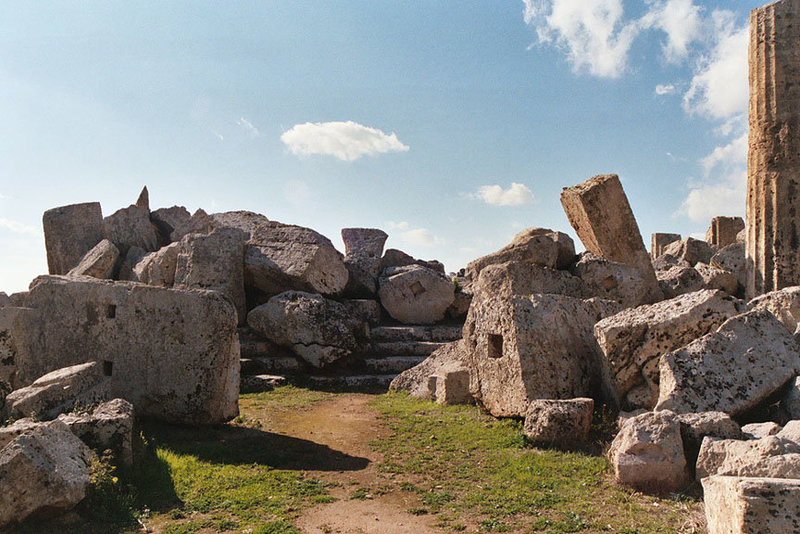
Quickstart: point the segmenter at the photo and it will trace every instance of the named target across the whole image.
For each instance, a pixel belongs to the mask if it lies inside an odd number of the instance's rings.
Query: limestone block
[[[359,321],[366,323],[371,327],[377,327],[381,321],[380,303],[376,300],[370,299],[345,299],[341,301],[348,309],[351,316]]]
[[[424,260],[416,259],[402,251],[395,249],[387,249],[381,259],[380,268],[380,272],[391,267],[400,267],[412,265],[421,265],[445,275],[444,265],[435,260]]]
[[[716,290],[701,290],[649,305],[628,309],[599,321],[594,327],[594,333],[603,355],[603,375],[609,391],[615,392],[623,409],[652,408],[658,399],[659,389],[659,359],[662,354],[675,350],[716,329],[729,318],[737,314],[739,310],[739,301]]]
[[[453,303],[448,308],[446,312],[447,317],[453,320],[463,322],[465,319],[474,296],[470,293],[462,291],[458,288],[456,288]]]
[[[660,393],[656,409],[668,409],[680,413],[710,411],[722,411],[735,416],[755,407],[794,377],[800,364],[797,346],[788,330],[770,313],[765,311],[751,311],[729,319],[715,332],[705,335],[682,348],[662,356],[660,363]]]
[[[616,482],[647,493],[666,493],[678,491],[688,485],[690,479],[684,454],[679,422],[673,413],[666,411],[645,413],[626,420],[610,447],[608,454],[613,469]]]
[[[561,295],[535,294],[523,296],[486,298],[472,303],[464,329],[464,334],[470,356],[471,384],[473,396],[492,414],[499,417],[524,416],[532,399],[566,399],[591,396],[599,387],[599,354],[592,330],[596,322],[618,311],[620,307],[617,303],[595,299],[583,300]]]
[[[158,235],[160,247],[164,247],[172,242],[170,236],[176,229],[188,224],[191,219],[191,215],[185,207],[181,206],[173,206],[169,208],[161,208],[154,211],[150,212],[150,220],[155,225]]]
[[[132,445],[132,440],[134,421],[134,406],[123,399],[113,399],[99,405],[90,413],[72,413],[59,415],[58,420],[66,424],[73,433],[92,449],[100,454],[107,450],[111,450],[117,461],[124,465],[131,465],[133,460]]]
[[[0,308],[12,305],[10,297],[4,292],[0,292]]]
[[[664,253],[688,262],[692,267],[699,262],[705,263],[709,263],[715,252],[714,248],[710,244],[705,241],[695,239],[690,236],[682,240],[674,242],[669,245],[664,249]]]
[[[448,308],[453,303],[455,289],[453,284],[450,280],[433,270],[417,265],[389,268],[384,271],[379,279],[378,295],[382,305],[393,318],[405,324],[433,324],[443,319]]]
[[[684,262],[665,270],[657,270],[656,274],[660,288],[666,298],[673,298],[677,296],[698,291],[703,289],[707,286],[702,276],[696,269]]]
[[[345,256],[366,256],[379,259],[382,257],[384,245],[388,235],[383,231],[379,229],[365,228],[345,228],[341,230],[341,234],[345,247]]]
[[[800,286],[792,286],[764,294],[749,301],[747,306],[749,310],[765,310],[770,312],[791,332],[795,332],[800,322]]]
[[[58,207],[45,211],[43,221],[49,274],[65,274],[71,269],[76,266],[84,255],[103,239],[104,233],[103,219],[100,203],[95,202]]]
[[[145,250],[137,246],[131,246],[128,250],[120,264],[119,268],[118,279],[125,281],[134,281],[138,282],[138,276],[135,270],[135,266],[139,264],[146,255],[147,253]]]
[[[319,295],[295,291],[288,291],[272,297],[268,302],[251,310],[247,317],[247,323],[256,332],[268,339],[282,346],[289,347],[302,358],[314,367],[323,366],[348,355],[358,347],[357,332],[364,324],[352,317],[347,306]]]
[[[731,272],[700,262],[693,267],[699,273],[703,280],[705,289],[717,289],[725,292],[730,295],[737,295],[739,288],[739,283],[737,279]]]
[[[42,333],[42,325],[39,315],[35,309],[12,307],[0,308],[0,387],[4,384],[16,388],[29,384],[34,377],[27,381],[20,381],[17,376],[19,366],[25,366],[28,355],[35,354],[39,349]]]
[[[349,273],[349,277],[345,294],[354,296],[373,297],[377,290],[377,279],[381,269],[380,265],[383,252],[383,248],[388,235],[380,229],[360,228],[345,228],[340,231],[345,247],[345,254],[344,261]]]
[[[187,221],[184,217],[175,221],[176,225],[171,233],[169,237],[171,242],[178,242],[187,234],[193,233],[208,234],[215,227],[214,222],[210,216],[203,209],[197,209]]]
[[[790,440],[796,443],[800,443],[800,420],[791,420],[781,429],[779,431],[776,435],[781,438]]]
[[[173,287],[175,280],[178,259],[178,255],[181,249],[181,242],[167,244],[157,251],[147,254],[134,266],[133,271],[135,280],[145,284],[163,287]]]
[[[122,255],[126,255],[130,247],[138,247],[147,252],[159,249],[158,238],[155,227],[150,221],[149,210],[136,205],[132,205],[116,212],[104,218],[104,237],[114,243]]]
[[[714,475],[779,477],[784,478],[800,478],[800,444],[777,436],[768,436],[760,439],[743,441],[708,437],[703,440],[697,462],[696,471],[698,480]]]
[[[431,393],[433,399],[439,404],[445,404],[449,405],[470,403],[473,399],[470,393],[470,374],[468,369],[464,367],[456,369],[440,370],[429,377],[428,388]]]
[[[551,445],[567,449],[578,448],[587,444],[594,406],[594,401],[589,398],[578,398],[563,400],[532,400],[525,415],[524,432],[532,443]]]
[[[43,276],[32,283],[27,303],[39,318],[31,323],[41,330],[35,340],[17,360],[17,382],[22,387],[51,370],[96,360],[111,379],[111,396],[125,399],[134,405],[138,414],[173,422],[199,424],[223,422],[238,415],[239,347],[235,309],[229,300],[218,292],[199,290],[176,290],[131,283]],[[12,337],[21,335],[18,330],[13,330]]]
[[[745,287],[746,282],[745,255],[745,244],[738,242],[727,246],[717,251],[711,259],[710,265],[717,267],[730,272],[736,277],[741,287]]]
[[[650,297],[649,293],[650,289],[641,275],[636,269],[628,265],[604,259],[590,252],[584,252],[571,271],[584,282],[593,296],[617,302],[626,308],[640,305],[649,301]]]
[[[118,248],[109,240],[103,238],[98,244],[85,254],[78,264],[68,272],[68,276],[89,276],[102,279],[113,279],[114,271],[119,254]]]
[[[511,261],[531,263],[545,267],[554,268],[568,268],[574,260],[575,255],[574,244],[569,236],[549,229],[539,228],[529,228],[517,234],[510,244],[495,252],[472,261],[466,266],[466,277],[471,280],[477,280],[480,273],[487,266]]]
[[[729,415],[722,412],[704,412],[695,414],[677,414],[676,417],[681,426],[681,434],[688,466],[696,465],[698,454],[705,437],[709,436],[714,438],[739,440],[744,438],[742,430],[736,422],[731,419]]]
[[[653,233],[651,236],[651,259],[655,260],[664,253],[665,247],[670,244],[681,239],[680,234],[666,233]]]
[[[707,478],[702,481],[704,496],[706,521],[709,534],[724,534],[739,533],[756,534],[760,533],[787,534],[797,532],[800,527],[800,481],[781,479],[745,477],[715,476]]]
[[[769,436],[778,434],[781,430],[781,426],[773,422],[763,422],[761,423],[751,423],[743,426],[742,429],[745,439],[758,439]]]
[[[52,514],[69,510],[82,500],[90,481],[90,464],[91,452],[60,420],[38,425],[14,439],[0,451],[0,526],[20,522],[37,513],[48,512]]]
[[[430,387],[430,378],[438,374],[444,374],[450,371],[457,371],[465,368],[468,357],[467,348],[461,339],[447,344],[437,349],[421,363],[401,373],[393,379],[389,387],[390,390],[406,390],[412,396],[431,400],[435,400],[436,382],[432,391]]]
[[[706,242],[716,247],[724,247],[737,242],[737,236],[745,227],[744,220],[740,217],[733,217],[719,216],[713,218],[705,235]]]
[[[646,250],[634,216],[617,175],[599,175],[571,188],[563,188],[561,195],[561,202],[569,221],[588,251],[606,259],[634,267],[641,275],[649,289],[650,301],[654,302],[661,299],[661,292],[658,287],[650,257]]]
[[[800,419],[800,377],[794,379],[785,396],[781,403],[782,408],[784,408],[792,420]]]
[[[247,312],[246,308],[244,282],[244,257],[246,234],[241,230],[234,228],[217,228],[209,234],[188,234],[181,239],[176,264],[174,287],[182,289],[205,289],[218,291],[230,298],[236,308],[240,324],[244,324]]]
[[[472,282],[473,300],[479,301],[484,298],[506,297],[536,294],[559,294],[583,299],[592,297],[592,293],[587,284],[580,279],[566,271],[562,271],[540,266],[535,264],[522,262],[508,262],[499,264],[493,264],[482,269],[479,278]]]

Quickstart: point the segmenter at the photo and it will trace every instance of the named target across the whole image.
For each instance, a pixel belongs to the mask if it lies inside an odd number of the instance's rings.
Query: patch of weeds
[[[366,500],[370,495],[368,488],[360,487],[350,494],[350,500]]]
[[[480,526],[482,530],[490,532],[508,532],[512,530],[511,526],[505,523],[501,522],[497,520],[492,519],[488,520],[481,521]]]
[[[414,507],[407,510],[408,513],[416,516],[425,515],[429,514],[429,510],[427,508],[421,507]]]
[[[400,482],[400,487],[401,491],[410,492],[421,493],[425,491],[423,489],[407,481]]]
[[[252,534],[303,534],[288,521],[282,520],[277,521],[273,521],[256,527],[252,532]]]
[[[136,523],[136,511],[137,493],[136,489],[130,482],[128,476],[124,476],[112,463],[111,454],[93,458],[91,466],[91,475],[90,484],[87,490],[85,499],[81,504],[81,509],[85,512],[91,513],[95,520],[108,525],[129,526]]]

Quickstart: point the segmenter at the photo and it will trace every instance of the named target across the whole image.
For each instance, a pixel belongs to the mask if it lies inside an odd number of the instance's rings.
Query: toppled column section
[[[665,233],[653,233],[651,236],[651,258],[654,260],[663,254],[666,247],[673,242],[681,240],[681,234]]]
[[[654,302],[662,298],[650,257],[645,247],[636,221],[617,174],[596,176],[576,186],[562,189],[561,203],[570,222],[587,250],[604,258],[631,266],[638,270],[648,286],[648,302]]]
[[[736,243],[737,236],[745,227],[744,220],[740,217],[733,217],[719,216],[713,218],[707,231],[705,237],[706,242],[714,246],[722,248],[731,244]]]
[[[747,210],[747,276],[746,293],[749,298],[771,291],[800,284],[800,129],[800,26],[797,21],[800,16],[800,3],[795,0],[782,0],[754,10],[750,15],[749,76],[750,94]]]

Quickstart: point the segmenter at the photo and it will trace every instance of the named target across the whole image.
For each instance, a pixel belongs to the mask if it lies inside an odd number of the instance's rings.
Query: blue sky
[[[451,271],[504,245],[521,229],[537,225],[573,233],[559,203],[559,190],[601,173],[619,173],[648,246],[650,232],[703,233],[713,215],[744,215],[747,91],[747,15],[764,2],[679,0],[373,1],[257,2],[48,2],[11,0],[0,4],[0,268],[0,291],[19,291],[46,268],[40,215],[53,206],[99,200],[105,216],[134,202],[142,186],[149,187],[152,208],[180,205],[209,212],[244,209],[261,212],[271,219],[314,228],[343,250],[338,230],[350,226],[380,227],[391,235],[386,245],[426,259],[441,259]]]

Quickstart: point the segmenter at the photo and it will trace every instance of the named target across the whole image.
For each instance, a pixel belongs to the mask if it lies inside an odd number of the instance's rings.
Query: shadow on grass
[[[155,422],[149,422],[144,425],[146,433],[157,446],[165,448],[177,453],[195,456],[200,460],[212,463],[241,465],[256,464],[284,470],[342,471],[356,471],[364,469],[369,465],[369,459],[350,455],[311,441],[250,428],[227,425],[203,427],[183,427]]]

